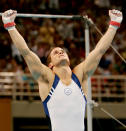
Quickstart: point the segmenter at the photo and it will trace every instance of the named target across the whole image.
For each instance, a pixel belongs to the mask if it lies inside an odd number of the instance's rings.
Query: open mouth
[[[64,56],[65,55],[60,55],[60,57]]]

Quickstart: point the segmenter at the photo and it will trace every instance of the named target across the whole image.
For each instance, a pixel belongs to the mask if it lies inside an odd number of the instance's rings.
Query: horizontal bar
[[[38,18],[57,18],[70,19],[78,19],[82,17],[79,15],[58,15],[44,14],[27,14],[21,13],[17,13],[17,17],[29,17],[33,18],[31,17]],[[0,16],[2,16],[2,13],[0,13]]]

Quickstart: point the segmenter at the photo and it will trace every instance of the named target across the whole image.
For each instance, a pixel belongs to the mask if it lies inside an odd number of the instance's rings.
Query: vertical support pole
[[[124,81],[124,102],[126,105],[126,78]]]
[[[92,107],[91,103],[92,97],[91,82],[91,78],[89,77],[88,76],[87,85],[88,89],[87,102],[87,127],[88,131],[92,131]],[[85,19],[85,43],[86,57],[87,57],[90,51],[90,47],[89,44],[90,46],[89,42],[90,44],[89,37],[89,26],[87,21]]]
[[[16,99],[16,93],[17,95],[16,90],[16,75],[14,74],[13,78],[14,76],[13,80],[13,84],[12,93],[12,100],[15,101]]]

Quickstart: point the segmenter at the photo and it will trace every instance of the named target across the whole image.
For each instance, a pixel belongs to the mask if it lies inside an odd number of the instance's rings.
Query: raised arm
[[[95,48],[88,56],[85,60],[86,61],[84,61],[76,67],[75,67],[74,71],[77,75],[79,77],[80,81],[83,81],[84,77],[87,77],[92,75],[96,69],[98,65],[101,58],[106,51],[110,46],[115,35],[118,27],[119,27],[122,20],[122,13],[120,11],[114,10],[109,10],[109,14],[111,21],[110,20],[110,25],[108,29],[104,35],[97,44]]]
[[[52,72],[49,68],[42,64],[38,56],[29,49],[25,41],[21,35],[20,34],[15,27],[14,18],[15,20],[16,14],[18,12],[11,10],[9,10],[7,11],[2,14],[2,18],[4,25],[4,26],[8,31],[10,35],[12,40],[13,40],[13,42],[24,58],[27,64],[29,69],[35,80],[39,81],[40,79],[45,81],[47,82],[49,81],[52,74]]]

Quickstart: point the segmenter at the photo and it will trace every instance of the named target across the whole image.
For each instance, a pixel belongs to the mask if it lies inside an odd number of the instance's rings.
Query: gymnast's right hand
[[[2,20],[4,24],[5,29],[10,30],[14,29],[16,24],[15,23],[14,21],[16,17],[17,13],[17,11],[13,10],[9,9],[11,10],[8,10],[3,13],[2,14]]]

